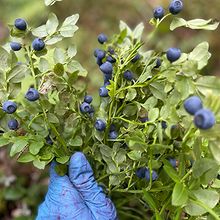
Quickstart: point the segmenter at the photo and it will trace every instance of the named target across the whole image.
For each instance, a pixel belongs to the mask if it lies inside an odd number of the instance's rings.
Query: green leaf
[[[57,164],[55,167],[55,171],[56,171],[58,175],[63,176],[67,173],[67,165],[65,164]]]
[[[166,99],[166,94],[164,92],[164,86],[163,84],[158,82],[153,82],[155,83],[151,83],[149,87],[150,87],[150,91],[152,92],[153,96],[157,98],[158,99],[159,99],[163,101]]]
[[[87,71],[87,70],[83,68],[79,62],[75,60],[72,60],[68,65],[68,67],[67,65],[69,71],[72,72],[78,72],[78,75],[84,77],[86,77],[88,72]]]
[[[164,165],[163,168],[167,174],[168,174],[171,179],[177,183],[179,183],[181,181],[180,177],[179,177],[177,172],[171,165],[167,160],[163,160]]]
[[[185,187],[182,183],[176,183],[173,190],[172,197],[172,205],[175,206],[181,206],[185,205],[188,199],[188,193]]]
[[[170,30],[172,31],[179,27],[187,27],[192,29],[207,30],[214,30],[218,28],[219,22],[215,21],[214,21],[211,19],[207,20],[201,19],[195,19],[187,21],[182,18],[179,18],[175,17],[172,22],[170,26]]]
[[[10,156],[12,157],[16,154],[20,152],[25,148],[28,143],[26,140],[22,139],[18,139],[12,146],[10,152]]]
[[[146,202],[153,211],[158,211],[158,207],[155,201],[156,201],[151,195],[150,193],[145,190],[143,190],[143,197]]]
[[[71,156],[62,156],[64,157],[56,158],[56,161],[61,164],[64,164],[68,162],[70,157]]]
[[[75,146],[82,146],[83,142],[82,138],[80,136],[76,136],[76,137],[72,139],[69,141],[69,145],[77,147]]]
[[[35,159],[33,162],[33,164],[36,168],[40,169],[44,169],[46,165],[46,162],[44,161],[40,161],[39,159]]]
[[[44,0],[45,2],[46,7],[47,6],[52,5],[59,1],[63,1],[61,0]]]
[[[0,139],[0,147],[3,147],[9,144],[10,142],[10,140],[1,136]]]
[[[67,54],[69,58],[73,58],[77,53],[77,50],[75,45],[72,45],[68,47]]]
[[[210,140],[209,145],[210,153],[211,151],[213,157],[218,163],[220,166],[220,146],[219,142],[215,141],[211,141]]]
[[[143,32],[144,28],[144,24],[142,22],[136,26],[133,32],[133,35],[135,39],[140,40],[141,40],[141,39]]]
[[[17,161],[23,163],[27,163],[32,161],[35,160],[35,156],[28,152],[26,153],[21,155]]]
[[[50,69],[49,62],[48,63],[47,59],[43,58],[40,58],[39,64],[38,67],[40,71],[44,73],[45,72],[46,72]]]
[[[129,89],[125,98],[127,101],[131,101],[136,97],[137,93],[135,89],[131,88],[132,89]]]
[[[201,43],[195,47],[191,53],[189,53],[188,59],[191,60],[196,61],[198,65],[198,69],[200,70],[206,66],[210,57],[211,57],[211,55],[208,50],[209,50],[209,44],[207,42],[203,42]]]
[[[16,83],[20,83],[23,79],[23,78],[29,74],[30,74],[30,70],[28,69],[26,65],[18,65],[16,66],[10,70],[7,74],[7,82]]]
[[[140,160],[142,155],[142,152],[141,151],[137,151],[133,150],[134,151],[131,151],[128,153],[127,154],[130,159],[135,160]]]
[[[56,117],[57,116],[51,113],[48,113],[47,116],[50,123],[60,124],[58,123],[60,123],[58,118]]]
[[[151,96],[151,97],[147,99],[145,103],[141,104],[143,108],[144,108],[148,111],[152,108],[154,108],[157,104],[158,100],[153,96]]]
[[[66,56],[65,55],[65,51],[63,49],[59,48],[55,48],[54,52],[53,57],[55,63],[59,63],[64,64],[65,62]]]
[[[46,37],[47,35],[47,30],[46,25],[41,25],[43,26],[40,26],[32,30],[32,34],[35,36],[39,37],[40,38]]]
[[[44,142],[42,141],[39,142],[39,141],[35,142],[30,143],[29,148],[30,153],[34,155],[37,155],[43,146],[44,146]]]
[[[79,18],[79,14],[76,14],[66,18],[61,27],[59,31],[60,31],[60,34],[64,37],[72,37],[74,34],[78,29],[79,28],[75,25]]]
[[[61,41],[63,38],[61,35],[53,35],[53,37],[45,41],[46,46],[47,45],[51,45],[56,44],[56,43]]]
[[[48,34],[51,35],[55,33],[59,24],[59,22],[56,15],[54,13],[50,13],[49,16],[49,18],[46,24],[46,29]]]
[[[8,68],[8,61],[7,63],[9,56],[9,55],[7,51],[2,47],[0,45],[0,69],[5,70]]]
[[[156,121],[156,120],[159,116],[159,109],[157,108],[153,108],[149,110],[151,111],[148,112],[148,115],[149,121]]]

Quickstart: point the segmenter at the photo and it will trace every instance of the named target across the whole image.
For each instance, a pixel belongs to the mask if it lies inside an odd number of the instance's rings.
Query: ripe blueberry
[[[126,70],[123,75],[125,79],[131,81],[133,78],[133,74],[130,70]]]
[[[154,181],[158,179],[158,175],[156,171],[152,170],[152,181]],[[150,170],[148,169],[146,169],[145,176],[146,180],[149,181],[150,179]]]
[[[98,35],[98,42],[101,44],[105,43],[107,40],[107,36],[104,34],[102,33]]]
[[[196,112],[203,108],[203,105],[201,99],[197,96],[193,96],[189,97],[189,98],[185,100],[184,105],[185,110],[190,114],[193,115],[195,115]]]
[[[84,98],[84,102],[88,103],[89,105],[93,100],[92,96],[88,95],[87,94]]]
[[[16,42],[12,42],[11,41],[10,46],[13,51],[19,51],[22,47],[22,45],[20,43]]]
[[[101,60],[105,57],[106,53],[106,52],[100,49],[96,49],[95,52],[96,57]]]
[[[49,145],[53,145],[53,142],[49,135],[45,138],[47,144]]]
[[[3,111],[4,111],[9,114],[10,114],[14,113],[17,109],[17,104],[15,102],[9,101],[5,101],[3,104],[3,108],[2,106]]]
[[[17,29],[24,31],[27,29],[27,24],[25,20],[20,18],[19,18],[15,20],[14,24]]]
[[[115,63],[116,61],[116,59],[110,55],[108,57],[107,55],[106,61],[110,62],[111,63]]]
[[[108,97],[108,90],[105,86],[101,86],[103,87],[100,87],[99,92],[100,97]]]
[[[18,125],[19,125],[17,120],[16,119],[12,119],[8,121],[8,126],[10,130],[17,130],[18,129]]]
[[[165,11],[163,8],[164,7],[158,6],[160,7],[155,8],[153,13],[154,17],[154,18],[158,19],[162,19],[164,15]]]
[[[45,45],[45,44],[43,40],[39,38],[35,38],[32,43],[32,46],[35,51],[40,51],[44,49]]]
[[[118,135],[117,131],[113,131],[115,130],[109,132],[109,138],[112,139],[117,139]]]
[[[165,129],[167,128],[167,123],[164,121],[162,121],[161,124],[162,128]]]
[[[102,59],[101,59],[97,57],[96,60],[96,64],[97,62],[98,66],[101,66],[103,64]]]
[[[199,109],[201,110],[197,111],[194,117],[194,123],[196,127],[204,130],[208,129],[214,126],[215,122],[215,117],[213,113],[213,112],[208,109]]]
[[[130,61],[133,63],[134,63],[140,59],[141,58],[140,54],[136,54],[136,56]]]
[[[100,131],[104,131],[106,127],[106,123],[102,120],[101,119],[97,119],[95,123],[95,126],[96,130]]]
[[[148,120],[149,122],[149,118],[147,117],[142,117],[138,119],[143,123],[147,122]]]
[[[166,51],[167,59],[171,62],[173,62],[179,59],[181,55],[181,50],[177,48],[171,48],[169,49],[168,49],[167,53]]]
[[[140,167],[142,168],[138,168],[135,173],[138,178],[145,178],[146,170],[148,170],[144,167]]]
[[[171,158],[170,157],[169,162],[172,166],[174,168],[176,168],[177,161],[175,160],[177,159]]]
[[[169,10],[171,14],[175,15],[182,11],[183,7],[183,2],[180,0],[174,0],[170,3],[169,8]]]
[[[100,66],[100,70],[105,74],[112,74],[113,70],[113,68],[112,63],[111,63],[107,61]]]
[[[89,112],[91,109],[90,103],[89,105],[87,102],[83,102],[80,106],[80,111],[83,113],[89,113]]]
[[[161,59],[158,58],[156,61],[156,64],[154,68],[159,68],[160,67],[162,62]]]
[[[115,52],[113,48],[112,47],[108,47],[108,52],[113,55]]]
[[[39,99],[39,93],[36,89],[32,88],[29,88],[29,89],[26,94],[25,97],[27,100],[31,101],[35,101]]]

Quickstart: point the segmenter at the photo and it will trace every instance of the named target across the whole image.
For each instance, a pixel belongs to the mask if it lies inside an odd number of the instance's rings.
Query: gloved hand
[[[117,218],[116,210],[112,202],[105,194],[102,189],[97,183],[94,178],[92,169],[86,158],[83,153],[77,152],[71,158],[69,166],[69,175],[62,176],[62,177],[57,174],[55,170],[55,163],[52,163],[50,170],[50,181],[47,194],[44,202],[40,206],[38,212],[37,220],[116,220]]]

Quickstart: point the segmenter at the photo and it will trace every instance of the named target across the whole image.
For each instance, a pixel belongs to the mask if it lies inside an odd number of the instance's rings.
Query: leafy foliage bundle
[[[82,151],[86,154],[92,165],[97,179],[112,196],[120,215],[135,219],[147,219],[147,212],[156,219],[180,219],[183,215],[187,219],[197,219],[192,216],[203,216],[209,219],[219,219],[219,196],[220,180],[218,179],[220,159],[220,137],[219,132],[220,99],[219,94],[220,80],[212,76],[201,76],[202,69],[206,66],[211,55],[208,50],[209,46],[207,42],[203,42],[198,45],[189,53],[182,53],[180,58],[173,63],[168,60],[165,52],[150,50],[145,49],[149,40],[153,37],[162,21],[172,14],[168,14],[161,19],[153,19],[149,22],[156,28],[147,38],[146,45],[142,40],[142,33],[145,26],[141,23],[132,31],[124,22],[120,22],[120,33],[103,43],[104,57],[98,61],[101,71],[111,56],[113,68],[112,74],[104,74],[104,88],[107,88],[108,94],[101,98],[100,107],[94,111],[82,112],[82,105],[86,87],[82,79],[87,76],[87,72],[74,58],[77,50],[73,44],[66,49],[59,47],[57,43],[67,38],[72,37],[77,29],[76,22],[80,16],[74,15],[67,18],[60,24],[55,14],[51,14],[46,24],[34,29],[29,27],[24,31],[11,26],[11,38],[22,45],[22,49],[15,53],[6,45],[0,48],[0,90],[1,103],[10,100],[16,103],[17,109],[12,115],[0,111],[2,133],[0,137],[0,146],[10,145],[10,156],[17,156],[19,162],[32,162],[37,168],[42,169],[54,159],[58,162],[57,171],[61,176],[65,174],[70,156],[76,151]],[[202,99],[204,106],[210,109],[215,113],[216,125],[211,129],[204,131],[197,129],[193,122],[193,118],[184,110],[183,103],[190,95],[197,95]],[[180,26],[194,29],[213,30],[217,28],[218,23],[212,20],[195,19],[187,21],[182,18],[174,17],[170,27],[171,32]],[[46,47],[39,51],[34,50],[28,40],[32,36],[42,39]],[[30,88],[35,88],[40,94],[39,99],[32,101],[26,100],[25,95]],[[10,130],[7,123],[11,119],[15,119],[19,122],[18,129]],[[138,209],[130,207],[126,210],[129,202],[134,199],[140,203]],[[139,176],[141,168],[148,169],[148,176]],[[104,123],[103,129],[97,129],[97,120]],[[121,200],[121,195],[126,195],[126,199]]]

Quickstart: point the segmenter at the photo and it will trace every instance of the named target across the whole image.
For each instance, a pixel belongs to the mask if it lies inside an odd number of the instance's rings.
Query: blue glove
[[[50,181],[47,194],[44,202],[40,206],[38,211],[38,215],[36,220],[118,220],[115,207],[112,202],[105,194],[102,189],[97,183],[94,178],[92,169],[89,163],[83,153],[77,152],[71,158],[69,166],[69,175],[62,176],[62,177],[57,174],[55,170],[55,163],[52,163],[50,170]]]

